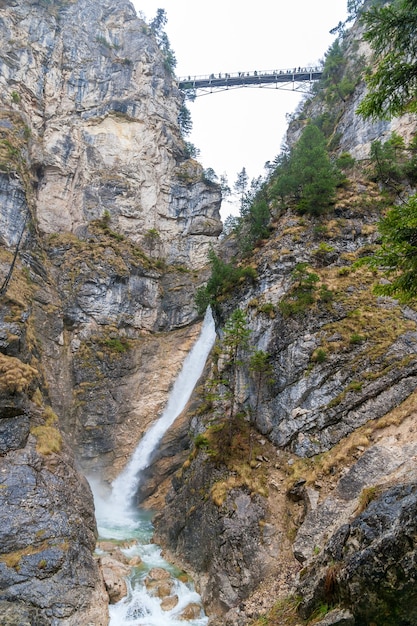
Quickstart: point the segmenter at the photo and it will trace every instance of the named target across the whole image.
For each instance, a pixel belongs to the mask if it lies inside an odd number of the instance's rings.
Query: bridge
[[[259,87],[292,90],[306,91],[310,91],[312,82],[319,80],[322,76],[322,66],[299,68],[263,71],[211,74],[207,76],[190,76],[177,79],[179,89],[186,91],[194,91],[195,96],[236,88],[247,87]]]

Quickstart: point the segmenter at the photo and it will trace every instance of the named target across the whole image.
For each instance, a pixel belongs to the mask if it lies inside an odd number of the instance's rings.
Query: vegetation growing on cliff
[[[225,322],[223,337],[215,349],[213,374],[205,384],[199,413],[204,416],[206,430],[195,438],[192,459],[201,450],[213,461],[216,467],[227,473],[210,487],[210,496],[217,506],[221,507],[231,489],[244,486],[252,492],[263,496],[267,495],[266,471],[262,463],[255,459],[258,451],[251,422],[256,419],[264,392],[272,383],[272,366],[269,354],[251,345],[250,339],[251,331],[248,325],[247,314],[241,309],[236,309]],[[252,408],[242,403],[244,371],[250,376],[254,389],[254,402]]]
[[[377,293],[399,297],[404,301],[411,301],[416,295],[415,265],[414,222],[415,204],[412,197],[404,203],[404,190],[407,184],[414,185],[417,179],[416,152],[417,135],[407,143],[396,132],[386,141],[377,140],[372,143],[368,167],[366,163],[355,166],[355,161],[348,153],[338,156],[333,151],[337,143],[335,131],[337,118],[334,114],[341,106],[328,110],[336,97],[341,103],[352,93],[360,77],[359,65],[363,66],[363,59],[357,59],[348,64],[344,31],[341,38],[335,41],[326,55],[321,88],[317,98],[326,102],[326,108],[318,115],[309,119],[305,114],[310,110],[308,100],[299,114],[296,124],[304,126],[297,142],[291,149],[285,148],[275,161],[266,180],[252,181],[252,191],[241,192],[241,216],[228,221],[228,231],[234,235],[241,255],[248,256],[258,244],[270,236],[274,217],[286,208],[291,208],[310,219],[331,215],[336,199],[338,186],[347,185],[352,174],[360,171],[383,186],[387,193],[386,204],[399,200],[404,207],[394,207],[380,223],[382,246],[372,258],[372,266],[385,272],[391,284],[378,286]],[[397,0],[389,5],[375,0],[375,2],[348,2],[349,22],[360,14],[368,29],[367,38],[377,54],[386,59],[386,67],[381,60],[381,71],[389,83],[391,63],[401,63],[407,53],[408,74],[399,73],[397,83],[391,82],[392,91],[387,94],[383,83],[368,81],[370,93],[358,110],[361,114],[374,117],[389,116],[413,109],[415,89],[414,81],[406,78],[415,74],[417,53],[409,40],[415,30],[416,10],[408,0]],[[380,109],[367,110],[369,98],[384,98],[394,106],[385,113]],[[281,301],[282,312],[288,314],[300,300],[302,289],[297,294],[294,286],[294,303],[289,300],[289,294]],[[325,258],[327,251],[318,249],[317,257]],[[398,41],[398,56],[394,51],[393,41]],[[377,23],[384,32],[378,35]],[[313,286],[307,291],[311,294],[315,291]]]
[[[167,35],[164,29],[167,22],[167,17],[165,9],[159,8],[155,16],[149,25],[152,34],[154,35],[159,46],[164,55],[164,65],[166,70],[170,75],[174,75],[175,68],[177,63],[174,51],[172,49]]]
[[[399,376],[414,356],[399,354],[404,344],[394,345],[398,338],[415,329],[415,322],[405,320],[397,304],[376,299],[370,294],[381,264],[391,272],[390,295],[397,295],[402,289],[410,293],[416,271],[417,231],[415,204],[393,208],[381,226],[382,250],[391,257],[375,256],[375,272],[351,264],[361,255],[374,253],[377,205],[381,200],[375,185],[362,180],[364,173],[348,153],[339,162],[332,150],[336,117],[322,113],[316,118],[299,120],[304,129],[297,144],[282,155],[266,184],[255,184],[248,193],[242,192],[242,211],[233,234],[239,247],[235,261],[226,261],[213,251],[209,257],[212,273],[206,286],[199,291],[200,313],[208,303],[217,307],[220,319],[226,316],[239,298],[239,288],[244,292],[239,307],[226,319],[222,345],[217,349],[211,388],[206,396],[208,429],[195,438],[196,454],[202,449],[221,477],[198,495],[202,504],[205,497],[221,508],[231,488],[265,496],[269,494],[264,458],[255,445],[253,421],[269,436],[275,418],[284,421],[286,408],[277,403],[267,408],[272,377],[276,388],[290,390],[286,402],[298,383],[302,391],[300,407],[313,385],[317,385],[317,397],[325,389],[331,400],[324,399],[320,417],[325,421],[329,407],[334,409],[330,443],[316,440],[313,445],[330,445],[340,436],[338,407],[354,396],[348,407],[352,412],[370,412],[372,396],[360,395],[369,384],[398,367]],[[111,228],[110,215],[106,214],[84,231],[84,241],[56,236],[49,239],[52,260],[62,276],[71,275],[68,293],[79,279],[98,271],[122,284],[135,268],[154,273],[160,266]],[[105,396],[107,369],[115,373],[115,364],[136,359],[137,341],[125,338],[124,317],[118,327],[94,321],[97,333],[81,335],[69,350],[70,318],[63,331],[66,353],[74,360],[81,403],[89,393],[97,399],[98,415],[103,408],[109,423],[109,399]],[[310,484],[334,475],[371,443],[372,427],[368,425],[349,440],[349,448],[333,448],[332,452],[286,468],[307,477]],[[410,175],[407,154],[394,136],[388,143],[373,144],[371,179],[386,187],[388,179],[400,187]],[[322,102],[345,102],[351,96],[352,84],[336,60],[343,57],[337,45],[329,56],[328,95]],[[44,410],[41,423],[31,429],[42,455],[58,451],[61,443],[54,426],[55,416]],[[269,616],[258,620],[258,625],[299,623],[295,598],[276,603]],[[320,436],[319,428],[306,420],[307,428],[295,433],[288,447]],[[151,258],[158,253],[158,231],[151,229],[143,234],[143,242]],[[273,357],[262,349],[249,350],[248,316],[259,345],[275,351]],[[298,421],[302,424],[303,415],[289,409],[288,428]],[[87,409],[81,427],[92,429]],[[241,261],[253,253],[250,266],[244,267]],[[28,383],[15,388],[17,393],[31,385],[27,370]],[[79,276],[84,263],[89,268],[83,277]],[[305,401],[307,414],[315,402]],[[179,517],[182,526],[187,523],[186,516]],[[398,253],[394,259],[393,235]],[[142,354],[154,354],[151,347]],[[221,557],[227,560],[226,547]],[[329,380],[336,370],[335,381]]]
[[[248,280],[250,281],[256,279],[256,272],[253,267],[249,266],[244,267],[225,262],[211,249],[208,256],[211,267],[211,275],[206,285],[198,289],[196,295],[196,303],[199,314],[202,315],[209,305],[215,307],[217,303],[240,284]]]
[[[308,124],[304,130],[299,140],[290,154],[285,167],[280,171],[275,172],[276,179],[275,186],[271,191],[272,195],[280,196],[284,200],[289,197],[295,199],[297,211],[316,216],[322,214],[334,204],[336,187],[338,177],[337,172],[329,157],[326,147],[326,142],[323,134],[315,124]]]
[[[406,145],[404,139],[396,133],[392,133],[390,138],[384,142],[377,140],[373,141],[371,145],[370,155],[371,170],[370,174],[371,178],[379,182],[386,189],[402,200],[405,182],[407,181],[411,184],[417,183],[417,135]]]
[[[366,79],[369,91],[358,108],[359,114],[372,118],[388,118],[401,115],[407,112],[417,113],[417,47],[416,43],[417,17],[416,5],[414,0],[395,0],[386,6],[372,6],[362,14],[361,18],[366,28],[364,39],[370,43],[377,61],[374,69],[369,72]]]
[[[354,72],[354,67],[349,66],[346,51],[347,45],[343,39],[338,38],[330,47],[325,56],[322,77],[314,91],[319,99],[324,99],[329,107],[342,102],[344,103],[353,92],[360,78],[360,72]],[[327,118],[334,119],[334,112],[328,110]],[[328,135],[329,126],[327,126],[327,137]]]
[[[106,277],[110,272],[122,279],[127,277],[132,267],[143,272],[154,271],[160,274],[171,269],[160,256],[160,235],[156,229],[150,229],[144,233],[142,242],[148,253],[129,239],[111,227],[111,215],[105,211],[102,217],[90,223],[85,238],[81,239],[70,233],[52,233],[46,240],[47,248],[53,257],[57,251],[65,251],[64,267],[66,268],[66,274],[71,280],[74,285],[86,267]]]
[[[48,455],[53,453],[57,453],[61,450],[62,444],[62,436],[58,428],[58,417],[54,412],[51,407],[46,407],[43,412],[42,416],[43,420],[43,424],[31,427],[31,434],[35,436],[37,441],[36,448],[39,453],[43,455]]]
[[[405,302],[417,299],[417,196],[415,195],[406,202],[392,208],[378,226],[382,236],[382,244],[371,260],[372,266],[385,268],[385,275],[390,278],[390,283],[380,284],[376,287],[377,293],[396,297]]]
[[[292,273],[293,285],[279,304],[279,308],[283,316],[285,317],[299,313],[303,313],[306,309],[314,303],[315,299],[316,284],[320,280],[317,274],[308,270],[307,263],[298,263]]]
[[[19,359],[15,357],[5,355],[0,352],[0,391],[3,393],[21,393],[27,390],[30,385],[35,379],[38,374],[37,370],[28,364],[24,363]]]
[[[269,237],[271,230],[271,219],[274,213],[273,206],[278,203],[279,208],[290,204],[301,214],[316,216],[323,214],[334,205],[336,188],[342,178],[341,172],[330,159],[326,145],[326,139],[316,123],[310,123],[305,128],[299,140],[292,150],[284,151],[276,160],[276,165],[266,181],[260,179],[253,181],[249,192],[242,186],[240,216],[229,221],[228,227],[235,235],[241,254],[248,256],[258,242]]]
[[[364,117],[377,118],[388,118],[408,112],[417,113],[417,49],[415,35],[417,24],[417,9],[413,0],[396,0],[386,6],[372,6],[361,16],[366,28],[364,38],[369,42],[378,61],[375,70],[366,77],[369,91],[356,111]],[[371,261],[374,266],[382,266],[391,283],[377,286],[378,293],[397,296],[404,301],[413,300],[417,295],[416,253],[417,249],[417,196],[415,195],[391,209],[379,225],[382,238],[382,246]],[[396,185],[395,189],[398,194],[398,185],[407,178],[414,184],[416,177],[415,155],[416,137],[412,140],[408,149],[412,156],[410,160],[404,155],[405,147],[400,137],[394,136],[382,146],[378,141],[373,143],[371,155],[377,167],[378,175]]]

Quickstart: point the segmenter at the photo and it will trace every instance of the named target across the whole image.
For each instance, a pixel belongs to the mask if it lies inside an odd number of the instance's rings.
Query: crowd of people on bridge
[[[210,80],[238,78],[267,76],[289,75],[320,72],[321,68],[317,66],[315,67],[296,67],[292,69],[265,71],[259,72],[255,70],[253,73],[249,72],[237,72],[236,74],[224,73],[226,74],[219,73],[217,76],[213,73],[205,77],[204,76],[194,77],[188,76],[188,81],[203,80]]]

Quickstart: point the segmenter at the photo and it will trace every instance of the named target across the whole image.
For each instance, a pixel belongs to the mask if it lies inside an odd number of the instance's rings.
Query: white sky
[[[159,7],[165,9],[168,19],[165,29],[177,60],[176,75],[181,76],[268,70],[313,66],[322,58],[334,39],[328,31],[346,18],[347,0],[211,0],[204,1],[180,0],[132,0],[138,12],[143,11],[148,22],[154,17]],[[287,126],[286,115],[294,111],[301,97],[297,92],[260,88],[245,88],[205,95],[187,104],[192,116],[193,130],[188,138],[200,151],[199,160],[205,168],[213,168],[217,175],[226,174],[232,187],[238,172],[245,166],[250,179],[265,174],[264,165],[266,161],[273,160],[279,152]],[[222,212],[223,218],[233,210],[227,203]]]

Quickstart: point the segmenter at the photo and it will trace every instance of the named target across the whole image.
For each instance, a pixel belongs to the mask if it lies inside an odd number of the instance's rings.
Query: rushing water
[[[144,581],[149,570],[155,567],[161,567],[170,571],[174,577],[180,573],[162,559],[160,548],[150,542],[153,530],[150,513],[133,507],[132,502],[141,479],[141,471],[147,467],[164,434],[184,408],[202,372],[208,355],[215,339],[215,331],[214,322],[210,311],[208,309],[200,335],[186,359],[173,387],[166,407],[161,417],[157,419],[140,441],[130,461],[124,470],[113,482],[110,496],[103,496],[98,488],[93,485],[97,521],[100,537],[104,539],[124,540],[132,542],[132,546],[122,550],[129,558],[138,555],[142,560],[142,566],[133,569],[128,581],[128,596],[115,605],[110,606],[110,626],[205,626],[208,620],[201,611],[200,618],[180,621],[179,617],[184,608],[191,603],[199,603],[200,599],[192,585],[175,578],[175,593],[178,597],[178,604],[169,611],[162,610],[160,599],[147,593]]]

